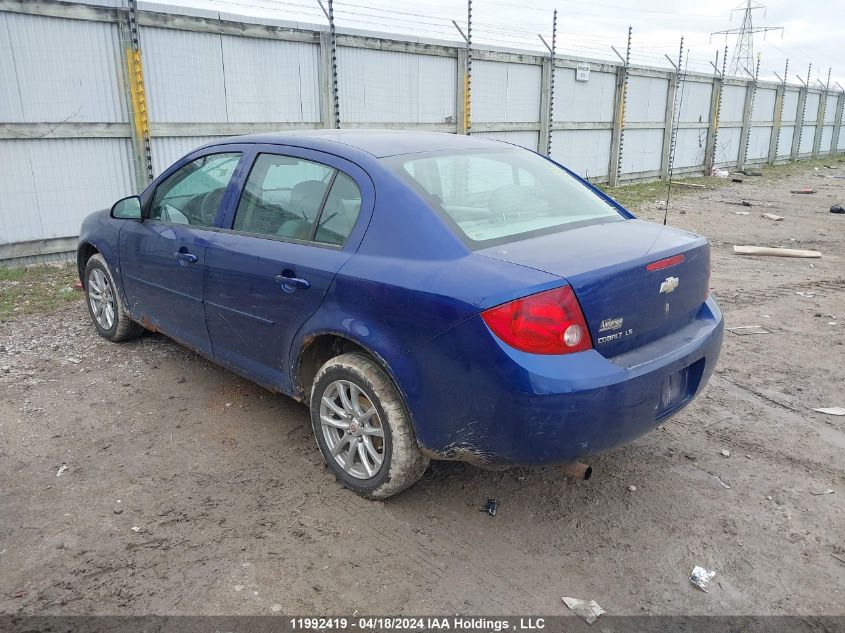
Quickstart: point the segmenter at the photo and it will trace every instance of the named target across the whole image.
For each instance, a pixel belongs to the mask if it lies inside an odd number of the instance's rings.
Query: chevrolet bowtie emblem
[[[679,278],[670,276],[666,280],[661,283],[660,288],[660,293],[671,293],[678,287],[679,283]]]

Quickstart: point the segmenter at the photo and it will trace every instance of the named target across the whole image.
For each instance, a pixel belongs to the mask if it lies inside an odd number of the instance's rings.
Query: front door
[[[319,307],[336,273],[353,252],[347,241],[355,226],[361,207],[361,191],[353,178],[329,164],[301,157],[259,152],[242,189],[229,230],[220,230],[206,254],[207,274],[205,296],[206,321],[216,360],[265,385],[290,392],[289,352],[292,339],[300,327]]]
[[[204,155],[189,162],[164,179],[156,187],[143,222],[125,222],[120,235],[121,273],[130,313],[147,327],[158,330],[206,355],[212,355],[202,302],[207,248],[214,236],[215,220],[241,156],[237,151]]]

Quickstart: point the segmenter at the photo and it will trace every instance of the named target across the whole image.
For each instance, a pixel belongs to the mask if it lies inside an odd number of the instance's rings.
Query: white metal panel
[[[81,222],[91,212],[111,206],[115,200],[134,193],[130,140],[126,139],[28,139],[24,140],[0,140],[0,192],[0,243],[26,241],[78,235]]]
[[[818,118],[818,110],[820,99],[820,93],[807,93],[803,122],[816,122]]]
[[[750,127],[746,157],[750,160],[754,160],[768,157],[769,148],[771,139],[772,127]]]
[[[701,129],[681,129],[676,132],[676,140],[674,156],[674,167],[678,168],[699,166],[703,166],[707,133],[707,128]],[[626,133],[626,145],[627,143],[627,131]]]
[[[559,130],[552,133],[551,157],[579,175],[586,178],[603,177],[608,175],[610,156],[611,130]]]
[[[677,101],[680,111],[680,122],[695,122],[708,123],[710,114],[710,105],[713,87],[711,83],[698,82],[694,81],[682,81],[680,85]]]
[[[472,120],[478,122],[494,122],[498,121],[517,122],[538,122],[540,113],[541,67],[537,65],[483,61],[474,61],[472,71]]]
[[[626,122],[664,122],[666,118],[666,112],[668,89],[668,79],[651,77],[631,76],[629,82],[625,118]]]
[[[320,120],[319,55],[319,46],[314,44],[229,36],[224,36],[222,40],[228,120],[239,122],[311,122]]]
[[[153,170],[156,177],[164,171],[180,158],[197,148],[213,141],[221,137],[207,136],[193,136],[191,137],[153,137],[151,140],[151,150],[153,162]]]
[[[225,79],[223,71],[221,35],[188,31],[141,27],[141,38],[146,90],[151,122],[227,122]]]
[[[799,99],[799,91],[786,90],[784,94],[783,109],[783,122],[788,123],[794,123],[798,117],[797,107]]]
[[[414,122],[429,123],[444,122],[455,116],[457,71],[455,59],[444,57],[346,47],[339,47],[338,54],[340,121],[377,123],[388,122]]]
[[[822,128],[819,151],[822,153],[830,152],[833,138],[833,125],[827,125]]]
[[[752,114],[751,119],[754,121],[774,121],[774,109],[776,97],[776,90],[772,89],[758,88],[754,98],[752,109]]]
[[[777,157],[789,157],[791,154],[791,150],[795,126],[782,126],[779,131],[777,150]]]
[[[715,151],[715,162],[719,164],[732,163],[736,163],[738,159],[739,147],[741,132],[741,127],[735,127],[725,128],[719,127]]]
[[[836,110],[838,105],[838,101],[839,95],[835,93],[827,96],[825,113],[824,120],[825,124],[833,124],[835,120]]]
[[[512,143],[529,149],[533,151],[538,151],[539,132],[535,131],[493,131],[481,133],[473,133],[472,136],[476,136]]]
[[[627,174],[658,170],[660,169],[663,144],[663,129],[631,129],[624,132],[624,145],[622,153],[622,173]]]
[[[616,86],[616,77],[613,73],[591,72],[588,82],[575,81],[575,69],[565,68],[555,68],[554,106],[553,117],[555,121],[580,122],[609,122],[613,121],[614,98]]]
[[[838,138],[837,149],[840,150],[845,150],[845,131],[841,127],[840,129]]]
[[[737,122],[741,122],[743,118],[744,105],[746,93],[746,86],[724,85],[722,91],[722,99],[720,115],[720,123]]]
[[[50,122],[71,121],[116,122],[127,121],[127,111],[123,93],[123,64],[117,29],[114,24],[0,12],[0,108],[0,120],[8,122]]]
[[[800,142],[798,150],[798,154],[811,154],[813,149],[816,129],[815,125],[804,125],[801,129],[801,133]]]

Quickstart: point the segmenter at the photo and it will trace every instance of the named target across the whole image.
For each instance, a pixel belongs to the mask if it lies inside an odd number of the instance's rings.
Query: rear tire
[[[131,320],[126,310],[113,276],[105,260],[101,254],[97,253],[91,256],[87,262],[84,275],[84,281],[86,304],[93,323],[99,335],[113,342],[125,341],[136,338],[144,332],[144,328],[139,324]]]
[[[429,460],[420,451],[410,419],[399,392],[390,378],[372,358],[360,352],[353,352],[332,358],[323,365],[315,377],[310,398],[310,410],[313,430],[323,457],[338,479],[347,487],[362,496],[372,499],[385,499],[413,485],[425,473]]]

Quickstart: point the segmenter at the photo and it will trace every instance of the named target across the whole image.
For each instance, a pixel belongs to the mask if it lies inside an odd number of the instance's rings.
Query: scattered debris
[[[571,611],[584,620],[587,624],[591,625],[602,615],[606,613],[595,600],[586,600],[569,597],[563,597],[562,599],[566,605]]]
[[[747,176],[754,177],[758,177],[762,176],[762,172],[757,170],[747,169],[744,170],[740,172]]]
[[[797,291],[794,293],[798,296],[806,297],[807,298],[811,298],[815,297],[815,293],[806,293],[801,291]]]
[[[74,357],[67,357],[66,360],[71,363],[74,364],[79,364],[83,361],[81,359]]]
[[[693,569],[689,579],[690,583],[696,586],[705,592],[708,592],[708,585],[715,575],[715,571],[709,571],[699,566],[695,566]]]
[[[76,280],[73,285],[74,290],[84,290],[84,287],[80,280]]]
[[[62,464],[62,465],[58,470],[56,474],[56,477],[60,477],[64,472],[68,470],[68,468],[67,464]]]
[[[130,529],[133,531],[137,533],[141,531],[141,528],[136,526],[134,526]]]
[[[486,512],[486,513],[492,517],[496,517],[498,507],[498,503],[496,499],[487,499],[484,507],[482,511]]]
[[[742,183],[743,181],[743,179],[734,177],[733,179],[732,177],[732,182],[735,183]]]
[[[636,492],[637,489],[635,485],[629,485],[628,488],[629,491],[632,492]]]
[[[815,408],[812,410],[822,413],[830,415],[839,416],[845,415],[845,407],[836,406],[836,407]]]
[[[829,494],[833,494],[834,493],[833,489],[828,488],[823,490],[813,491],[811,489],[810,493],[817,496]]]
[[[711,176],[714,177],[724,179],[728,178],[729,174],[728,170],[719,169],[714,167],[711,172]]]
[[[776,256],[787,257],[810,258],[819,258],[822,256],[821,252],[811,250],[763,247],[748,245],[734,245],[733,250],[734,254],[745,255]]]
[[[845,208],[838,204],[834,205],[830,208],[830,213],[838,214],[842,214],[845,213]]]
[[[725,482],[717,475],[710,473],[709,473],[719,484],[721,486],[725,489],[731,490],[731,486]]]
[[[796,194],[815,194],[816,192],[817,191],[811,188],[807,187],[801,189],[795,190],[791,190],[791,193]]]
[[[26,589],[19,589],[15,591],[14,596],[16,598],[25,598],[28,594],[28,590]]]
[[[274,611],[272,612],[277,613],[281,611],[282,609],[282,605],[280,604],[273,604],[271,607],[271,611]]]
[[[731,453],[728,449],[722,449],[720,452],[720,454],[724,457],[730,457]]]
[[[123,509],[119,507],[115,507],[113,510],[113,513],[117,515],[121,514],[123,513]]]
[[[761,214],[761,217],[769,219],[773,221],[781,221],[784,219],[783,216],[779,216],[774,214],[768,213],[763,213],[765,214]]]
[[[759,325],[749,325],[747,326],[738,326],[727,328],[727,330],[734,334],[742,336],[756,334],[768,334],[772,332],[763,327]]]
[[[706,189],[706,185],[685,182],[679,181],[671,181],[671,184],[688,187],[700,189]]]
[[[737,215],[746,216],[750,214],[750,212],[746,211],[738,211],[734,213]]]

